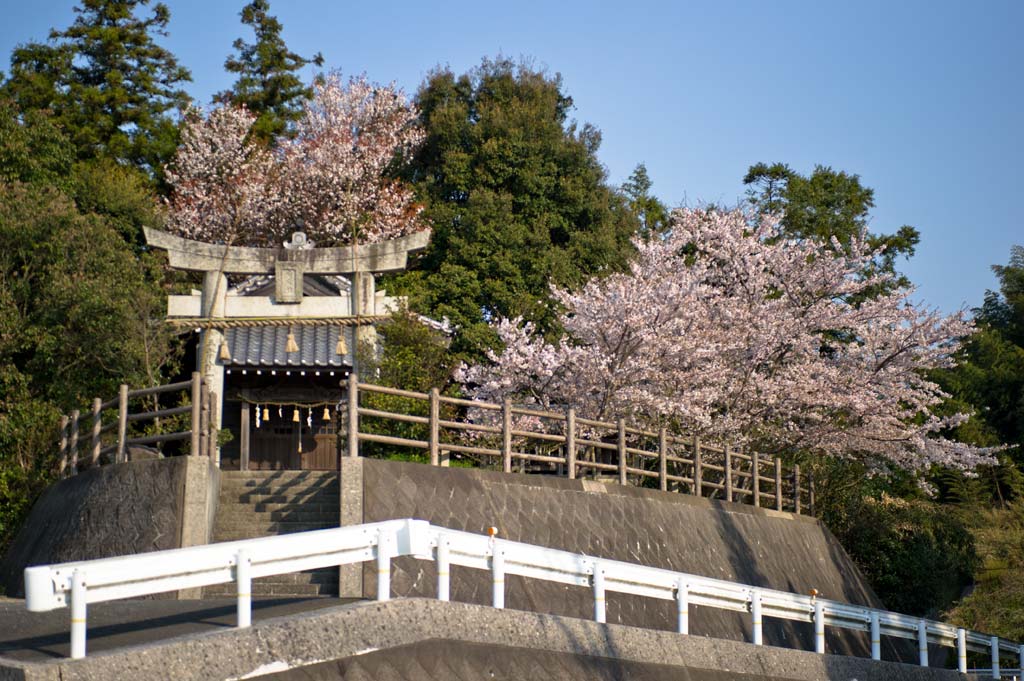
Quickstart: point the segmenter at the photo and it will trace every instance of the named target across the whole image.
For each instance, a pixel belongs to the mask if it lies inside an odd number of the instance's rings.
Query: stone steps
[[[340,514],[338,473],[313,471],[222,471],[219,504],[213,531],[213,542],[221,542],[338,527]],[[257,596],[304,596],[337,595],[338,568],[327,568],[297,573],[259,578],[253,581],[252,593]],[[229,597],[235,594],[235,584],[222,584],[204,588],[204,597]]]

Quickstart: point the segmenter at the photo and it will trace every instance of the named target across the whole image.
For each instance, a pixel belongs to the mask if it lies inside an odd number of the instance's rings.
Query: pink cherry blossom
[[[800,451],[839,457],[856,457],[880,467],[893,466],[918,471],[934,464],[967,470],[992,462],[991,452],[942,438],[943,431],[967,418],[966,414],[945,418],[930,413],[947,396],[926,376],[929,369],[950,365],[959,340],[974,330],[962,314],[947,316],[911,303],[912,290],[901,289],[854,305],[855,296],[888,280],[884,274],[861,275],[875,254],[855,240],[848,252],[813,242],[784,239],[774,218],[750,216],[739,211],[678,210],[673,213],[671,231],[663,240],[635,241],[637,252],[628,272],[594,278],[577,291],[553,288],[554,297],[563,307],[564,338],[549,343],[519,320],[500,320],[495,324],[505,349],[491,354],[489,363],[461,369],[459,377],[476,398],[497,401],[507,396],[546,407],[575,406],[579,414],[604,419],[624,416],[637,426],[669,428],[767,452]]]
[[[424,228],[411,189],[388,175],[408,160],[425,138],[417,123],[418,112],[394,85],[378,86],[359,76],[344,83],[337,74],[329,74],[314,86],[314,94],[296,125],[294,139],[280,139],[274,149],[265,148],[247,139],[255,117],[244,109],[227,106],[214,109],[206,117],[193,110],[187,118],[178,152],[166,175],[173,190],[169,204],[168,229],[184,236],[204,241],[253,245],[279,245],[300,223],[309,236],[322,245],[357,242],[366,243],[392,238]]]

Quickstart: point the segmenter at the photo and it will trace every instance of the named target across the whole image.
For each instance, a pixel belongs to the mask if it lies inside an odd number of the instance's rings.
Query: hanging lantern
[[[269,421],[270,419],[269,408],[265,407],[263,409],[263,420]]]
[[[345,327],[339,327],[339,332],[338,339],[336,347],[336,354],[340,356],[348,355],[348,347],[345,338]]]
[[[327,406],[325,406],[323,411],[322,420],[326,421],[330,421],[331,419],[329,410]]]
[[[219,350],[219,359],[224,362],[227,362],[231,360],[231,355],[227,344],[226,339],[221,342]]]
[[[287,336],[286,347],[286,353],[294,353],[299,352],[299,348],[296,342],[295,336],[293,330],[290,329]]]
[[[293,412],[293,422],[297,423],[301,422],[300,421],[299,409],[296,407]]]

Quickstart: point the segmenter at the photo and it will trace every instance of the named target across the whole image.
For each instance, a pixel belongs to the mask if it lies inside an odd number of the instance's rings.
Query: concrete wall
[[[850,559],[822,523],[812,518],[671,493],[553,477],[514,475],[366,459],[344,460],[341,476],[343,525],[415,516],[449,528],[481,533],[493,524],[502,538],[798,593],[817,589],[822,596],[849,603],[884,607]],[[510,608],[583,618],[592,618],[592,594],[588,589],[509,577],[505,601]],[[651,629],[674,630],[676,620],[674,602],[609,594],[606,621]],[[750,615],[691,606],[691,633],[741,641],[751,640]],[[435,596],[436,575],[432,563],[405,558],[394,561],[391,588],[395,596]],[[485,604],[490,600],[489,575],[482,571],[454,568],[450,590],[454,601]],[[764,634],[766,644],[813,650],[812,625],[767,619]],[[373,598],[376,590],[371,563],[359,568],[340,571],[340,595]],[[869,640],[858,632],[828,630],[827,650],[862,656],[869,655]],[[883,654],[887,659],[909,659],[910,648],[886,642]]]
[[[967,679],[953,671],[808,652],[591,622],[586,620],[428,599],[405,599],[379,603],[359,603],[305,614],[254,622],[250,629],[230,628],[91,655],[81,660],[56,659],[43,663],[0,662],[0,679],[27,681],[106,681],[110,679],[175,679],[179,681],[257,678],[275,681],[365,681],[372,678],[393,681],[441,681],[549,679],[555,681],[645,679],[649,681],[950,681]]]
[[[173,457],[165,459],[138,461],[94,468],[51,485],[36,502],[27,520],[0,564],[0,591],[15,597],[23,596],[23,571],[26,566],[117,556],[208,543],[219,486],[218,471],[206,457]]]

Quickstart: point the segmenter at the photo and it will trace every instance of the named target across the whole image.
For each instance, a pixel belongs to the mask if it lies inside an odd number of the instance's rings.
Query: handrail
[[[127,461],[127,446],[189,440],[189,454],[215,456],[217,437],[211,430],[214,420],[208,418],[210,408],[215,409],[209,387],[198,372],[193,372],[191,380],[133,390],[126,384],[121,384],[117,398],[105,401],[95,397],[89,414],[76,409],[70,416],[62,416],[59,431],[59,473],[61,477],[77,474],[80,462],[85,461],[90,465],[100,465],[103,455],[113,454],[113,460],[118,463]],[[175,432],[133,436],[128,429],[129,424],[145,422],[158,423],[161,418],[188,415],[187,426]],[[158,401],[160,394],[184,392],[189,394],[191,404],[176,407],[160,408]],[[153,397],[156,409],[132,412],[131,401],[142,397]],[[104,412],[116,409],[117,414],[105,421]],[[80,452],[80,446],[88,446],[88,452]]]
[[[437,563],[437,593],[439,600],[449,601],[451,565],[491,571],[493,607],[504,607],[507,574],[591,588],[594,596],[594,620],[604,623],[606,595],[609,591],[677,602],[677,632],[689,634],[689,604],[752,614],[752,643],[762,645],[763,617],[814,623],[816,653],[825,653],[825,627],[871,632],[872,658],[879,661],[881,635],[918,641],[921,666],[928,666],[928,643],[957,649],[959,671],[966,672],[967,650],[991,653],[993,678],[999,678],[999,652],[1019,655],[1024,666],[1024,645],[936,621],[810,596],[532,545],[435,526],[423,520],[401,519],[332,529],[318,530],[103,559],[25,568],[26,609],[36,613],[71,607],[71,657],[86,656],[86,604],[232,582],[237,584],[237,627],[251,625],[251,579],[260,577],[375,560],[377,567],[377,601],[390,599],[390,559],[404,555]]]
[[[515,465],[541,464],[541,471],[574,479],[589,472],[626,484],[654,481],[662,492],[671,488],[698,496],[718,496],[727,501],[737,501],[760,507],[763,501],[773,502],[774,510],[815,514],[815,496],[813,474],[801,480],[798,465],[784,467],[779,457],[737,451],[726,445],[707,444],[694,437],[684,438],[670,434],[662,427],[658,432],[627,426],[622,418],[614,422],[583,418],[571,407],[562,412],[514,405],[508,400],[498,403],[444,396],[436,389],[423,393],[360,382],[354,372],[347,378],[347,456],[357,457],[364,442],[428,451],[431,466],[448,466],[451,453],[469,454],[511,473]],[[405,405],[361,405],[360,398],[363,394],[399,397],[411,401]],[[421,425],[421,432],[391,432],[377,425],[387,423]],[[441,413],[441,404],[466,409],[462,419]],[[516,418],[541,419],[543,426]]]

